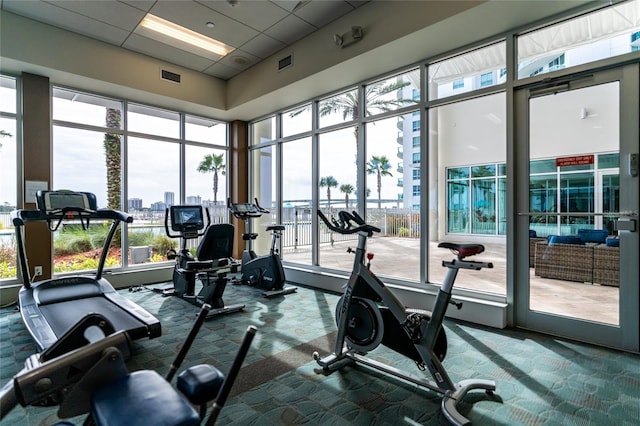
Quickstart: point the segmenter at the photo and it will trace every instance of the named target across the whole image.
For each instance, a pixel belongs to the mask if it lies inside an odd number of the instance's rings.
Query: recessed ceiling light
[[[214,28],[215,24],[213,22],[209,21],[207,23],[206,21],[206,26],[209,28]]]
[[[163,19],[151,14],[147,14],[140,24],[140,26],[158,33],[197,47],[224,57],[235,48],[228,46],[223,43]]]

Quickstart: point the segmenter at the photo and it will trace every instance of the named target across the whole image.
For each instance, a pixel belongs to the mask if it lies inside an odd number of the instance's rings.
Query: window
[[[504,69],[506,74],[506,42],[502,41],[440,61],[429,64],[427,68],[429,95],[429,100],[440,99],[473,91],[483,87],[491,86],[499,82],[494,81],[493,75],[499,75],[500,71]]]
[[[421,127],[420,121],[418,120],[412,122],[412,131],[415,132],[419,132]]]
[[[365,112],[366,116],[370,116],[391,111],[413,105],[420,100],[419,94],[420,83],[419,70],[415,69],[406,73],[375,82],[367,85],[365,89],[366,97],[366,107]]]
[[[480,75],[480,87],[487,87],[493,85],[493,73],[485,73]]]
[[[216,120],[95,95],[64,88],[53,87],[53,187],[95,192],[99,207],[126,210],[135,217],[133,223],[123,227],[126,238],[116,238],[106,264],[107,268],[165,261],[167,249],[177,246],[177,241],[165,237],[163,225],[166,208],[174,204],[183,203],[203,205],[208,208],[214,222],[226,222],[228,217],[226,206],[227,190],[226,172],[227,154],[227,124]],[[58,232],[54,234],[54,258],[69,254],[83,254],[75,265],[64,263],[53,270],[57,273],[71,270],[96,268],[93,263],[83,260],[94,255],[92,251],[100,248],[105,228],[97,225],[88,237],[70,228],[68,235]],[[186,194],[181,193],[181,182],[184,182]],[[120,198],[127,193],[127,200]]]
[[[421,175],[420,169],[414,168],[412,171],[412,176],[413,180],[420,180],[420,173]]]
[[[17,269],[14,228],[10,220],[10,212],[15,209],[17,205],[18,142],[17,137],[18,122],[17,113],[18,109],[17,88],[16,78],[0,75],[0,201],[0,280],[16,279]]]
[[[551,72],[561,68],[567,68],[628,53],[635,50],[638,46],[638,39],[633,36],[640,31],[640,24],[637,18],[640,14],[640,1],[635,0],[621,3],[575,18],[521,35],[517,39],[518,63],[518,79],[533,75]],[[561,59],[562,63],[555,64],[555,59],[549,63],[550,55]]]
[[[282,137],[286,137],[310,131],[312,122],[311,117],[311,105],[309,104],[283,113],[282,116]]]
[[[412,154],[412,161],[413,165],[419,165],[420,163],[420,153],[418,152]]]
[[[412,194],[415,198],[416,197],[420,196],[420,185],[413,185],[412,188]]]
[[[631,34],[631,48],[633,52],[640,50],[640,31],[636,32]]]
[[[437,201],[431,204],[430,216],[437,217],[436,225],[430,228],[429,241],[441,241],[454,235],[466,234],[492,236],[492,239],[483,240],[486,246],[506,257],[506,247],[503,240],[506,230],[505,202],[505,176],[500,174],[505,172],[506,148],[506,93],[500,92],[491,95],[476,97],[435,107],[429,109],[429,146],[436,149],[428,158],[430,172],[429,186],[437,195]],[[461,276],[457,287],[487,292],[506,293],[506,270],[500,272],[502,279],[498,279],[492,289],[482,288],[474,281]],[[444,278],[443,271],[432,267],[428,278],[430,282],[440,282]],[[441,256],[437,251],[432,251],[430,256]],[[492,120],[484,120],[488,116],[492,116]]]
[[[319,101],[319,127],[324,127],[358,119],[358,92],[356,88]],[[378,88],[379,92],[383,90],[384,86]]]
[[[420,138],[419,136],[416,136],[412,137],[412,147],[415,148],[419,148],[420,146]]]

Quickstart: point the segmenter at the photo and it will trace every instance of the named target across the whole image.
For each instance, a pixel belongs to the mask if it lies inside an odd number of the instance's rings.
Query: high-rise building
[[[190,205],[200,205],[202,204],[202,200],[201,196],[197,195],[199,196],[187,196],[186,199],[186,203]]]
[[[174,205],[174,192],[165,192],[164,195],[164,203],[165,203],[167,207],[173,205]]]
[[[128,210],[131,211],[137,211],[142,210],[142,199],[138,198],[132,198],[128,200]]]

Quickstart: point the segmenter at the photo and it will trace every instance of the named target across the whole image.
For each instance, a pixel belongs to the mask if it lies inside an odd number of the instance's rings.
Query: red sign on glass
[[[594,163],[594,155],[584,155],[580,156],[576,156],[557,158],[556,161],[556,167],[568,166],[587,165]]]

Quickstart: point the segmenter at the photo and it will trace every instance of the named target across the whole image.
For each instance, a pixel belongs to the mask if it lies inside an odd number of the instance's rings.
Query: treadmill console
[[[205,226],[202,206],[197,205],[175,205],[170,207],[171,230],[182,233],[202,230]]]
[[[66,210],[80,212],[95,211],[97,208],[97,202],[94,194],[86,192],[78,192],[62,190],[56,191],[38,191],[36,195],[36,205],[39,210],[46,214],[62,212]]]

